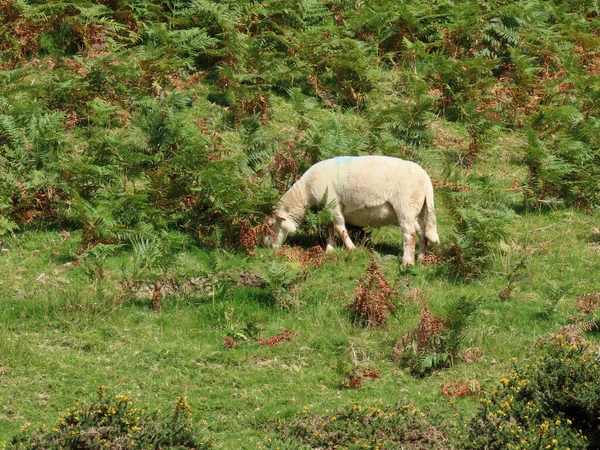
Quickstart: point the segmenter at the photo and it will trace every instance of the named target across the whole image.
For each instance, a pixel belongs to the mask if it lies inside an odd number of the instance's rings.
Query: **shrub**
[[[6,445],[7,450],[23,450],[41,448],[59,448],[85,450],[90,449],[145,449],[149,448],[160,449],[207,449],[213,447],[210,443],[197,440],[192,429],[191,410],[185,396],[177,399],[175,411],[171,419],[158,418],[158,412],[151,412],[144,408],[134,407],[131,400],[126,396],[120,395],[113,398],[106,398],[104,386],[98,386],[98,400],[86,406],[77,404],[61,415],[54,426],[43,425],[37,429],[28,424],[23,427],[20,433],[13,437]]]
[[[597,448],[600,441],[599,427],[600,423],[600,365],[590,353],[590,346],[570,345],[564,337],[556,336],[555,345],[542,347],[547,351],[533,363],[525,366],[514,364],[512,374],[500,380],[500,386],[482,399],[479,409],[460,434],[460,447],[465,449],[548,448],[569,448],[574,449]]]
[[[415,450],[424,449],[448,449],[452,448],[444,432],[429,422],[425,414],[412,405],[400,405],[382,408],[378,407],[365,407],[357,404],[335,414],[313,415],[307,407],[287,422],[279,422],[277,429],[282,438],[266,443],[266,448],[285,450],[305,448],[350,449],[376,448],[383,449],[408,448]]]

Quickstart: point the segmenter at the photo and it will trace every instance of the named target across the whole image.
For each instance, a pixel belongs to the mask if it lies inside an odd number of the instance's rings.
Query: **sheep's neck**
[[[298,224],[303,220],[306,213],[305,208],[307,204],[307,197],[304,189],[300,182],[296,182],[282,197],[280,203],[288,213],[290,217]]]

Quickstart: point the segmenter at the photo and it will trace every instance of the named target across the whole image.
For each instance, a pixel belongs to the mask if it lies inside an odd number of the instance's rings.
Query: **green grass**
[[[198,427],[214,438],[216,448],[254,448],[269,434],[276,419],[290,417],[307,405],[317,413],[358,404],[408,402],[451,418],[455,411],[469,415],[477,405],[475,399],[450,400],[439,393],[445,381],[477,379],[483,388],[493,386],[509,369],[509,358],[531,359],[535,341],[553,333],[575,313],[574,298],[586,291],[600,290],[598,244],[589,239],[598,217],[571,211],[523,214],[514,220],[507,240],[495,251],[491,268],[480,278],[465,284],[449,277],[437,266],[418,266],[408,271],[399,271],[394,255],[376,254],[389,281],[402,290],[408,286],[422,290],[435,314],[443,315],[444,305],[460,296],[481,297],[482,305],[461,347],[480,347],[487,360],[472,364],[457,362],[453,370],[444,370],[424,379],[416,379],[390,360],[393,346],[398,339],[419,322],[419,308],[412,304],[401,307],[385,329],[369,330],[353,325],[344,305],[351,300],[357,281],[364,273],[371,257],[364,247],[353,253],[340,249],[326,259],[321,268],[309,267],[300,283],[299,306],[287,309],[278,308],[265,289],[230,287],[215,297],[180,295],[162,298],[162,311],[153,311],[150,299],[132,298],[119,303],[115,302],[132,263],[127,251],[104,260],[104,279],[95,276],[90,260],[75,266],[64,265],[77,258],[79,232],[63,242],[56,231],[24,231],[5,241],[2,257],[0,320],[0,441],[9,439],[24,423],[52,423],[61,411],[79,401],[93,399],[97,385],[104,384],[113,394],[124,394],[146,406],[170,409],[178,395],[187,395]],[[253,257],[230,253],[211,254],[189,247],[166,272],[178,278],[205,273],[211,265],[222,279],[235,279],[240,270],[250,270],[264,277],[273,258],[272,250],[258,249]],[[289,328],[298,336],[279,347],[263,347],[254,339],[227,350],[222,342],[228,331],[243,329],[248,322],[256,326],[264,339]],[[382,378],[366,382],[360,390],[341,388],[343,378],[335,366],[354,363],[360,368],[377,368]],[[508,270],[524,257],[527,273],[506,302],[497,297],[506,284]],[[398,244],[399,231],[392,228],[374,232],[373,242],[388,252]],[[551,283],[564,287],[564,297],[555,305],[549,305],[548,288]],[[298,269],[298,264],[277,257],[278,263]],[[440,206],[441,235],[446,233],[443,210]]]
[[[396,226],[373,231],[371,239],[378,261],[389,282],[402,293],[408,287],[422,290],[434,314],[443,316],[445,305],[461,297],[481,298],[481,304],[460,348],[481,348],[487,359],[469,364],[458,360],[455,366],[419,380],[391,360],[394,343],[418,324],[420,307],[410,302],[400,307],[386,328],[371,330],[353,324],[345,304],[349,302],[372,257],[365,246],[351,252],[341,248],[325,257],[322,267],[307,266],[275,256],[271,249],[258,248],[253,256],[219,250],[204,250],[187,244],[165,271],[151,270],[142,275],[148,282],[168,275],[180,281],[194,277],[212,278],[218,287],[214,294],[174,295],[161,298],[161,311],[153,310],[151,299],[131,296],[117,302],[126,280],[134,273],[134,258],[128,250],[119,250],[99,261],[87,255],[77,264],[81,232],[73,230],[68,240],[57,230],[24,230],[4,241],[0,279],[0,441],[7,440],[25,423],[53,423],[61,412],[76,402],[94,399],[97,385],[105,385],[110,393],[127,395],[140,404],[171,411],[177,396],[186,395],[192,408],[193,419],[201,433],[213,437],[216,448],[255,448],[268,436],[272,436],[275,421],[291,417],[306,406],[318,415],[354,404],[375,405],[411,402],[426,411],[438,414],[452,425],[457,414],[469,417],[478,405],[475,398],[450,399],[440,394],[443,385],[452,380],[477,380],[483,389],[493,387],[510,369],[510,357],[524,362],[534,357],[536,340],[548,337],[577,313],[574,301],[582,292],[600,290],[600,246],[594,236],[598,216],[570,210],[522,212],[511,221],[507,237],[492,251],[490,267],[479,277],[467,283],[449,276],[446,266],[421,266],[403,271],[397,264],[402,234]],[[280,308],[267,288],[236,286],[240,271],[249,271],[267,279],[273,260],[296,274],[298,293],[295,307]],[[287,328],[297,334],[291,341],[278,347],[261,346],[256,337],[227,350],[222,339],[229,334],[242,332],[250,324],[258,329],[260,338],[268,338]],[[381,378],[366,381],[361,389],[344,389],[340,366],[356,365],[359,369],[379,369]],[[508,178],[520,170],[516,163],[483,155],[477,171],[484,174],[502,166],[502,184],[511,187]],[[448,249],[453,222],[439,199],[437,208],[442,245],[436,252],[443,255]],[[498,299],[514,266],[523,259],[527,270],[506,301]],[[551,288],[564,293],[558,302],[551,302]]]

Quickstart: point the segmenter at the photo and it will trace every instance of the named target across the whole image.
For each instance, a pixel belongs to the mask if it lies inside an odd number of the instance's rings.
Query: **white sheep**
[[[282,197],[268,223],[273,226],[274,237],[265,237],[265,243],[275,248],[281,246],[288,234],[293,234],[304,218],[307,205],[319,205],[324,199],[327,205],[333,204],[333,226],[327,237],[327,251],[333,251],[334,229],[349,250],[355,247],[347,232],[346,223],[360,227],[377,227],[398,223],[404,235],[402,265],[414,265],[416,233],[419,237],[419,260],[426,250],[428,240],[439,244],[434,206],[433,186],[427,173],[418,164],[397,158],[381,156],[363,156],[358,157],[339,157],[322,161],[312,166]]]

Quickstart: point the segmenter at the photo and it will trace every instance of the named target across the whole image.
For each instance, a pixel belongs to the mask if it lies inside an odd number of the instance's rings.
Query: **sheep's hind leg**
[[[416,234],[415,224],[409,225],[405,224],[401,226],[403,233],[403,251],[402,264],[403,266],[410,265],[414,265],[415,256]]]
[[[407,214],[406,208],[402,209],[402,205],[398,204],[399,205],[392,205],[397,215],[399,224],[403,234],[403,249],[402,264],[403,266],[414,265],[415,257],[416,234],[418,229],[419,234],[424,233],[425,228],[417,224],[418,211],[411,213],[409,210]]]
[[[427,251],[428,241],[425,235],[425,225],[424,221],[422,221],[420,215],[417,221],[417,227],[416,231],[419,238],[419,244],[418,256],[417,258],[420,262]]]

